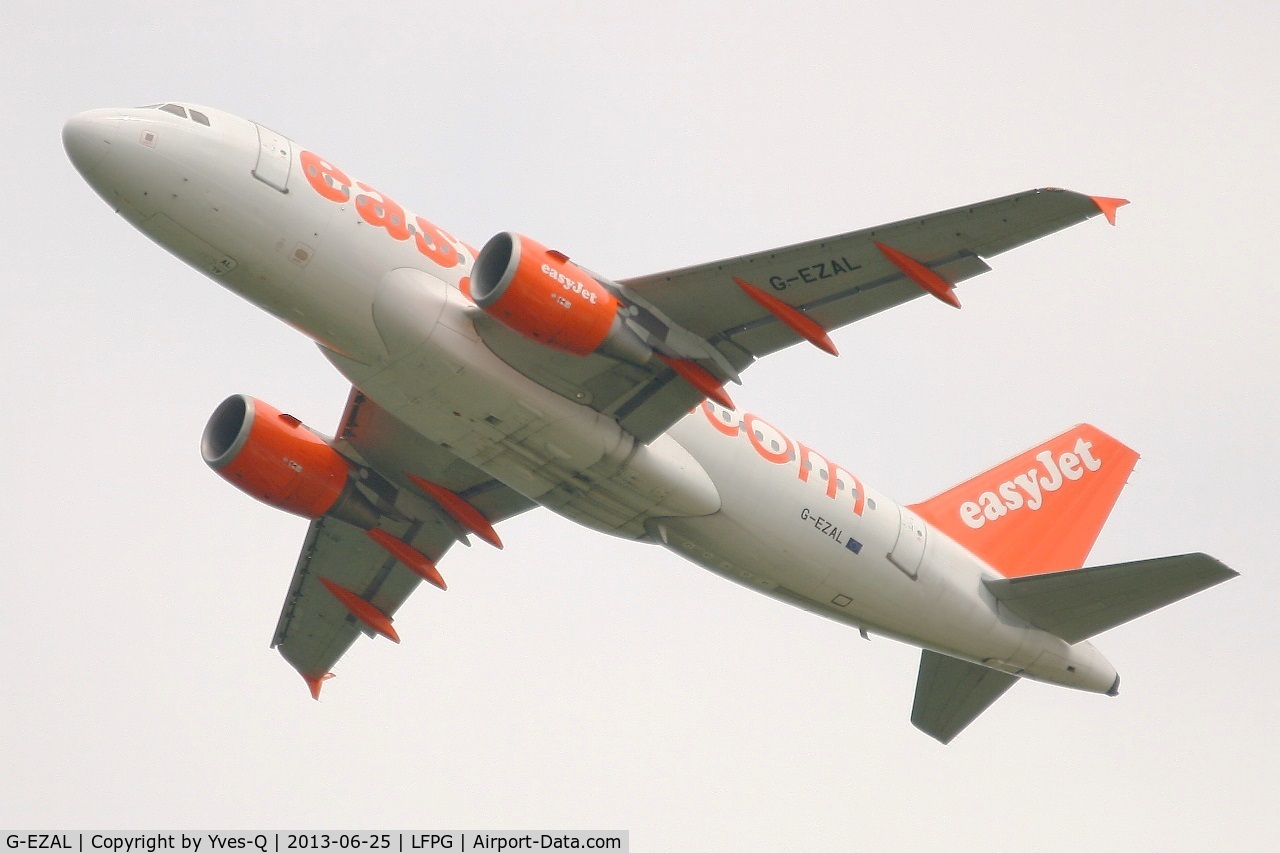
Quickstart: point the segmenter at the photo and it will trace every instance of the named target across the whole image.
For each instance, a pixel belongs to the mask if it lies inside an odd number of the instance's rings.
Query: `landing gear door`
[[[905,507],[899,507],[900,519],[898,537],[888,556],[889,560],[909,577],[916,579],[924,554],[927,536],[927,527],[921,519]]]
[[[255,177],[282,193],[288,193],[287,184],[292,163],[291,144],[287,138],[261,125],[256,125],[259,139],[259,149],[257,162],[252,172]]]

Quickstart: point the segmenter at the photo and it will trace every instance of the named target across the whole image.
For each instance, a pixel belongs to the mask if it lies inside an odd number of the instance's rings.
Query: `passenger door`
[[[286,193],[292,162],[291,144],[287,138],[261,125],[256,125],[259,139],[259,152],[257,162],[252,172],[255,177],[281,192]]]
[[[916,579],[923,557],[927,538],[927,527],[921,519],[905,507],[899,507],[900,519],[898,537],[888,556],[889,560],[909,577]]]

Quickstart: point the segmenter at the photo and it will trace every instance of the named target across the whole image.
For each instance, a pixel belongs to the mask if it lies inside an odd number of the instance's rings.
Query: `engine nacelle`
[[[641,364],[648,361],[653,352],[622,321],[618,314],[619,300],[591,275],[561,255],[527,237],[504,231],[489,240],[478,255],[470,277],[470,297],[488,314],[519,333],[552,348],[580,356],[598,352]]]
[[[264,502],[294,514],[314,519],[327,513],[367,528],[377,524],[372,505],[350,484],[351,466],[330,444],[303,426],[298,419],[280,412],[262,401],[243,395],[234,395],[220,404],[209,420],[202,435],[201,450],[205,462],[222,477],[243,491]]]

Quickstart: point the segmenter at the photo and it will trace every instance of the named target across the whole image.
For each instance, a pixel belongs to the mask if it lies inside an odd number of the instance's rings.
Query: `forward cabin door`
[[[898,537],[888,556],[889,560],[909,577],[916,579],[924,554],[927,537],[927,527],[923,521],[906,507],[899,507],[900,519]]]
[[[259,150],[257,162],[252,172],[255,177],[284,194],[288,192],[287,185],[292,163],[291,143],[287,138],[261,125],[256,125],[259,139]]]

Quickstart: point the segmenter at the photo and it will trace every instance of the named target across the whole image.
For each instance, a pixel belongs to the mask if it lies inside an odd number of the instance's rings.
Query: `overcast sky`
[[[633,850],[967,849],[1275,849],[1280,756],[1276,629],[1280,283],[1276,264],[1279,11],[1273,2],[1128,4],[742,3],[551,4],[325,3],[8,3],[0,74],[5,279],[1,434],[9,452],[0,545],[0,641],[4,650],[0,826],[42,828],[629,828]],[[108,210],[68,164],[58,136],[65,118],[84,109],[172,100],[212,104],[280,130],[473,244],[510,228],[562,249],[603,274],[624,277],[813,238],[1046,185],[1130,198],[1114,230],[1098,219],[993,260],[994,271],[961,287],[962,312],[924,299],[835,333],[841,359],[799,347],[754,366],[733,398],[902,501],[920,500],[1083,420],[1102,427],[1144,454],[1090,559],[1091,565],[1204,549],[1242,572],[1241,578],[1097,638],[1124,678],[1119,699],[1020,683],[947,748],[908,723],[919,651],[820,619],[726,582],[655,547],[612,540],[540,511],[504,523],[505,551],[457,548],[443,562],[450,591],[421,590],[397,615],[403,645],[360,640],[318,702],[268,644],[307,523],[244,497],[204,467],[197,445],[206,418],[228,393],[249,392],[330,432],[346,399],[344,382],[306,339],[170,257]]]

